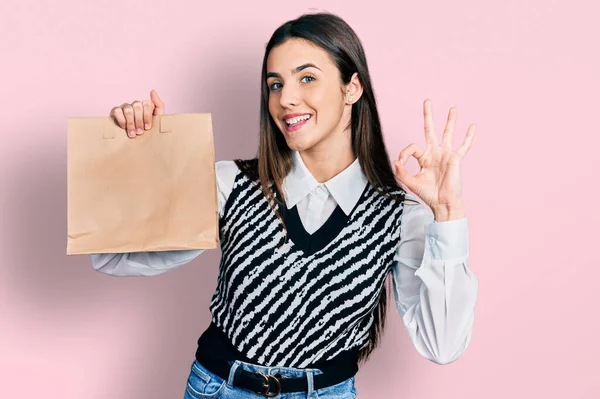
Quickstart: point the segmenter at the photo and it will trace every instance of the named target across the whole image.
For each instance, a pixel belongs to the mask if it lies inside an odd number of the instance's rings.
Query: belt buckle
[[[280,383],[276,376],[268,374],[264,374],[260,372],[255,373],[261,376],[265,379],[265,384],[262,386],[266,387],[264,392],[256,392],[259,394],[264,395],[267,397],[274,397],[278,395],[281,391],[281,388]],[[271,377],[275,382],[276,386],[276,390],[275,392],[270,394],[269,391],[270,386],[269,381],[269,377]]]

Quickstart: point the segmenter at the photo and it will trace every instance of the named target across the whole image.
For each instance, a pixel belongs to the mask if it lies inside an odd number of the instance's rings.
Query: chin
[[[290,140],[287,136],[286,139],[286,143],[288,147],[292,150],[301,151],[305,151],[315,146],[316,143],[312,140],[296,140],[292,139]]]
[[[311,147],[309,146],[307,146],[300,143],[293,143],[287,142],[288,147],[292,150],[300,151],[304,151],[309,148]]]
[[[286,132],[284,133],[281,129],[285,129],[285,127],[280,126],[280,131],[286,141],[287,146],[292,150],[301,151],[305,151],[310,149],[316,146],[324,137],[319,137],[318,133],[309,129],[302,129],[296,132]]]

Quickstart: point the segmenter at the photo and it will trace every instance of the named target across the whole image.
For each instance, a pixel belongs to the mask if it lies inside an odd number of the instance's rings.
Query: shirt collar
[[[347,216],[354,208],[366,186],[368,180],[361,167],[357,157],[354,162],[341,172],[323,184],[325,186]],[[292,169],[283,181],[283,186],[287,195],[287,199],[286,204],[288,209],[293,207],[316,188],[320,183],[315,179],[307,168],[297,150],[292,150],[293,156],[293,162]]]

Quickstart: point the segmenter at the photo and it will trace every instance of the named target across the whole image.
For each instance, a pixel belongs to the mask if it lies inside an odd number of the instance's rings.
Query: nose
[[[300,102],[300,90],[296,85],[292,84],[286,84],[281,90],[280,103],[283,108],[289,108],[298,105]]]

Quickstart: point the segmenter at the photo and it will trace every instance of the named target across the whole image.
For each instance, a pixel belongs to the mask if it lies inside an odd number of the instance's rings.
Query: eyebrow
[[[311,67],[315,68],[321,71],[322,70],[315,65],[311,63],[306,63],[300,66],[299,66],[294,69],[291,70],[292,74],[296,74],[305,69]],[[266,76],[267,79],[271,77],[280,78],[281,78],[281,74],[274,72],[268,72]]]

